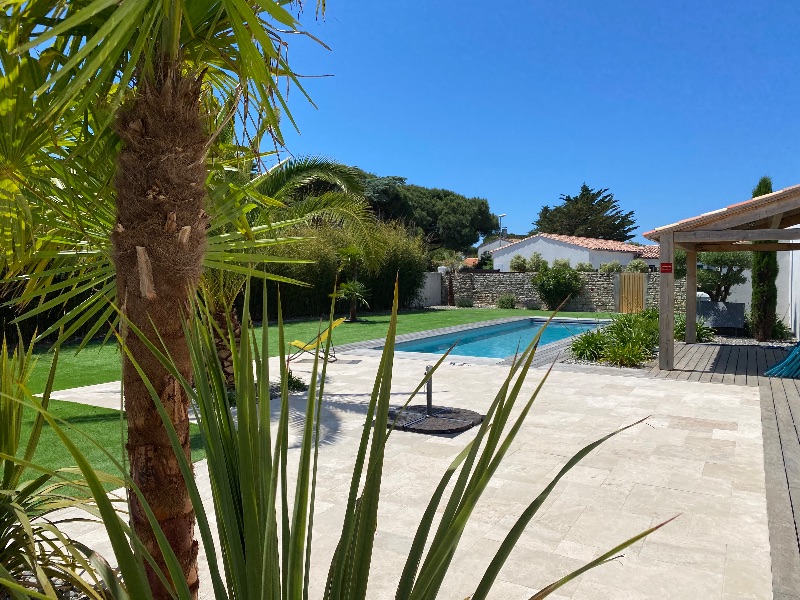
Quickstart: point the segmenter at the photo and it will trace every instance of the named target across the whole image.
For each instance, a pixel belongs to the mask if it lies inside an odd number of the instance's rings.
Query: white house
[[[792,330],[795,336],[800,340],[800,256],[795,252],[777,252],[779,270],[776,282],[778,293],[776,312],[778,318],[782,319]]]
[[[489,243],[482,245],[477,248],[477,254],[479,258],[483,253],[487,251],[491,252],[495,250],[510,244],[515,240],[503,239],[497,239]]]
[[[510,261],[517,253],[527,259],[537,252],[550,264],[555,259],[568,259],[573,267],[580,262],[589,263],[596,269],[602,264],[617,261],[624,267],[633,259],[639,258],[655,268],[659,263],[659,245],[638,246],[624,242],[544,233],[540,233],[491,251],[494,268],[504,272],[510,271]]]

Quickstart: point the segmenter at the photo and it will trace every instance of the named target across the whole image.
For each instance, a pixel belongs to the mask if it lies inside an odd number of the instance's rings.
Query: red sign
[[[660,264],[660,272],[663,273],[673,273],[673,264],[670,262],[663,262],[661,263]]]

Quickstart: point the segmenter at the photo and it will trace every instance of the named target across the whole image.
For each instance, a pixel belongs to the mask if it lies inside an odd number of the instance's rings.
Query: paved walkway
[[[558,599],[766,599],[772,597],[759,388],[630,376],[617,371],[583,373],[557,369],[551,374],[515,442],[477,508],[456,553],[440,598],[460,600],[470,595],[500,543],[522,511],[576,450],[614,429],[649,415],[649,422],[627,431],[591,453],[554,491],[521,538],[498,579],[492,599],[528,599],[537,590],[636,533],[677,514],[677,520],[624,552],[624,557],[579,577],[549,598]],[[427,500],[450,461],[474,435],[474,430],[457,436],[430,437],[395,430],[388,445],[369,597],[376,600],[393,598],[400,568]],[[361,360],[357,364],[333,363],[328,369],[319,470],[310,597],[320,597],[328,565],[338,539],[353,460],[378,359],[355,351],[346,358]],[[504,366],[444,364],[434,379],[435,402],[485,412],[508,369]],[[424,362],[397,357],[392,392],[397,404],[402,402],[424,374]],[[108,552],[101,529],[78,532],[93,548]],[[203,498],[211,497],[205,460],[195,466]],[[299,398],[292,400],[292,424],[302,423],[304,403]],[[533,370],[523,392],[530,393],[544,374],[544,369]],[[292,370],[307,376],[310,364],[297,363]],[[89,399],[89,389],[67,395]],[[295,464],[299,450],[293,447],[289,464]],[[211,598],[210,590],[203,588],[203,598]],[[300,429],[292,428],[295,441]]]

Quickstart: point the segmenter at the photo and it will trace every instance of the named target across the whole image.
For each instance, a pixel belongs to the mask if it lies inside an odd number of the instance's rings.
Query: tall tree
[[[111,123],[121,146],[113,180],[117,219],[111,234],[118,301],[127,320],[170,355],[181,375],[191,377],[191,362],[184,335],[184,317],[188,317],[191,296],[200,276],[207,244],[207,155],[215,134],[203,105],[209,97],[232,98],[228,116],[220,127],[238,116],[241,127],[249,129],[255,149],[265,131],[281,140],[278,124],[280,108],[287,108],[276,81],[280,75],[296,81],[286,61],[284,35],[300,31],[298,22],[279,0],[221,2],[217,0],[113,2],[94,1],[32,0],[4,3],[3,38],[12,39],[18,53],[36,49],[46,58],[43,78],[34,95],[48,98],[48,112],[36,116],[42,122],[61,127],[65,118],[79,119],[99,104],[103,112],[91,125],[90,133],[103,136]],[[128,452],[132,477],[145,496],[176,555],[193,595],[198,594],[197,545],[193,535],[194,515],[183,478],[164,426],[148,390],[128,356],[123,359],[123,378],[128,419]],[[127,347],[160,398],[189,457],[188,397],[137,335],[127,335]],[[136,495],[129,494],[133,527],[161,570],[166,572],[163,558]],[[148,573],[155,598],[172,596],[153,569]]]
[[[776,281],[778,273],[778,267],[777,252],[772,251],[766,252],[753,252],[752,263],[752,286],[751,309],[753,334],[756,340],[765,341],[771,338],[776,321],[777,297],[777,288]],[[773,192],[771,177],[764,176],[759,181],[752,194],[753,198]]]
[[[594,190],[583,183],[580,192],[577,196],[561,195],[562,204],[551,207],[543,205],[531,233],[546,233],[622,241],[627,241],[633,238],[636,227],[633,211],[623,212],[614,196],[605,189]]]
[[[700,291],[707,293],[712,301],[719,302],[726,302],[732,288],[736,285],[740,285],[746,282],[744,272],[752,267],[752,252],[702,252],[697,254],[697,261],[703,266],[697,270],[697,286]],[[675,255],[675,276],[681,278],[686,276],[686,251],[678,250]]]

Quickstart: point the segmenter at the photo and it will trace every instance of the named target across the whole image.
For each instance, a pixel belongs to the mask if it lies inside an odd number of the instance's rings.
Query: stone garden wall
[[[499,295],[512,294],[517,298],[517,305],[533,308],[542,308],[542,303],[531,283],[532,274],[512,272],[492,273],[469,272],[453,274],[454,297],[470,299],[475,307],[495,307]],[[585,312],[616,312],[616,274],[588,272],[580,274],[584,282],[581,292],[566,305],[565,310]],[[660,273],[647,273],[646,308],[658,308]],[[675,283],[675,312],[685,312],[686,292],[685,279],[678,279]],[[447,305],[448,283],[448,274],[442,274],[442,304]]]

